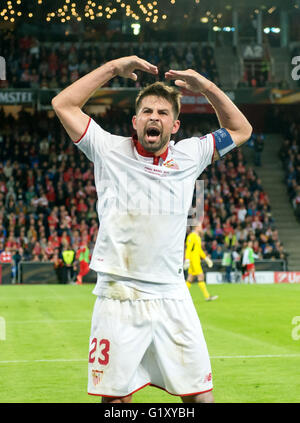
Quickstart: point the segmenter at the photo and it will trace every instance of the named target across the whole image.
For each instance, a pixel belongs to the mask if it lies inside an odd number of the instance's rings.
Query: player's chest
[[[191,201],[191,197],[193,193],[195,180],[195,171],[191,168],[176,169],[170,166],[158,165],[154,165],[149,162],[139,161],[132,157],[116,153],[107,158],[105,165],[105,183],[108,184],[110,196],[114,196],[122,207],[126,207],[131,204],[134,209],[156,210],[160,210],[166,213],[181,213],[185,212]]]
[[[125,148],[118,150],[111,150],[105,158],[105,167],[107,171],[113,173],[117,169],[123,174],[125,173],[129,175],[135,175],[135,177],[141,177],[143,176],[150,181],[154,179],[164,180],[165,179],[171,181],[176,180],[178,181],[184,178],[194,177],[195,175],[196,167],[194,162],[185,156],[175,155],[169,153],[165,159],[160,158],[146,157],[139,160],[132,149]]]

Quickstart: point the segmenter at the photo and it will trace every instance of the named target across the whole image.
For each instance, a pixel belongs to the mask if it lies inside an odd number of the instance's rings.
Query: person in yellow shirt
[[[186,245],[184,266],[184,270],[188,270],[188,277],[186,283],[189,289],[196,276],[199,283],[198,284],[203,294],[206,301],[210,301],[214,300],[218,298],[218,296],[211,296],[207,289],[206,283],[204,279],[204,273],[201,264],[201,259],[205,260],[209,268],[213,267],[213,262],[205,253],[202,248],[201,243],[201,239],[200,235],[202,231],[202,226],[199,225],[195,227],[193,231],[189,233],[186,239]]]

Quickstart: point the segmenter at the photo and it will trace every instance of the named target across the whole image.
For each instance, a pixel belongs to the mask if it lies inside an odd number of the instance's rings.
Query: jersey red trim
[[[171,393],[164,388],[153,384],[152,383],[148,383],[144,385],[130,393],[123,396],[104,395],[100,394],[88,393],[88,395],[98,396],[116,398],[123,398],[133,394],[142,389],[148,386],[152,386],[156,388],[164,390],[166,392],[171,395],[175,396],[179,396],[181,397],[186,396],[190,396],[194,395],[203,394],[209,392],[213,390],[213,388],[209,389],[205,391],[198,392],[186,394],[175,394]]]
[[[84,137],[87,132],[89,125],[90,125],[91,117],[89,117],[89,120],[86,128],[84,132],[80,138],[76,141],[72,141],[76,144],[79,143],[83,137]]]
[[[198,392],[185,394],[175,394],[171,393],[164,388],[161,387],[153,384],[150,384],[150,385],[159,389],[161,389],[168,393],[169,394],[175,396],[179,396],[181,397],[186,396],[190,396],[194,395],[203,394],[209,392],[213,390],[213,388],[209,389],[205,391]]]
[[[132,140],[137,151],[141,156],[148,157],[153,157],[153,164],[158,165],[159,161],[160,158],[162,158],[164,162],[165,161],[168,155],[169,150],[169,146],[161,155],[157,156],[154,155],[154,154],[147,151],[140,143],[137,138],[136,134],[132,136]]]

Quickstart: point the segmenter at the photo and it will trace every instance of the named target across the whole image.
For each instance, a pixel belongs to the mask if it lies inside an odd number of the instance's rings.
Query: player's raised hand
[[[195,71],[191,69],[182,71],[170,70],[165,73],[165,78],[171,80],[175,80],[175,85],[193,92],[200,92],[204,93],[213,83],[212,82]]]
[[[137,74],[133,71],[138,70],[150,73],[154,75],[158,75],[158,70],[157,66],[153,65],[145,60],[140,58],[137,56],[129,56],[121,58],[112,61],[114,69],[115,76],[120,76],[125,78],[129,78],[135,81],[137,80]]]

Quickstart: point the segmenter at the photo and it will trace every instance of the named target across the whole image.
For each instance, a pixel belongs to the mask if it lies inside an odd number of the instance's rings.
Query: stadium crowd
[[[281,161],[285,175],[285,181],[290,202],[294,210],[296,218],[300,223],[300,117],[296,118],[294,114],[282,113],[278,110],[275,110],[275,118],[278,119],[279,124],[284,137],[283,143],[279,151],[279,157]]]
[[[93,178],[93,164],[73,145],[58,119],[43,112],[28,113],[24,108],[19,114],[17,119],[11,115],[6,116],[0,107],[0,121],[4,123],[0,143],[0,260],[14,263],[16,273],[18,261],[53,261],[57,268],[64,266],[63,251],[71,249],[76,253],[83,244],[92,252],[98,229],[98,220],[96,210],[96,194]],[[204,227],[203,247],[213,259],[221,259],[225,250],[231,247],[240,251],[247,240],[253,240],[255,252],[263,259],[287,259],[272,217],[269,200],[254,170],[246,166],[241,148],[208,168],[200,177],[205,180]],[[132,135],[132,129],[130,125],[130,111],[110,110],[103,116],[90,115],[105,129],[116,134]],[[183,123],[174,141],[194,135],[202,135],[217,128],[215,117],[198,117],[182,116]]]
[[[240,256],[248,241],[253,241],[253,249],[260,259],[279,259],[288,260],[278,234],[272,214],[268,196],[261,185],[261,181],[253,168],[247,166],[241,148],[206,169],[203,176],[207,182],[204,205],[204,222],[203,220],[205,248],[210,255],[212,259],[222,259],[225,251],[236,251]]]
[[[137,55],[158,66],[160,72],[156,79],[161,78],[168,69],[181,69],[193,68],[219,85],[217,70],[214,55],[214,50],[211,46],[198,44],[194,47],[190,43],[174,44],[170,43],[156,44],[115,43],[100,45],[96,43],[41,43],[34,36],[19,36],[7,31],[0,40],[0,49],[2,56],[6,58],[7,70],[7,76],[6,81],[0,81],[0,88],[16,88],[49,89],[64,88],[82,76],[108,61],[120,57],[131,55]],[[153,76],[138,71],[139,77],[137,82],[127,79],[117,77],[107,83],[106,87],[137,87],[154,82]]]

